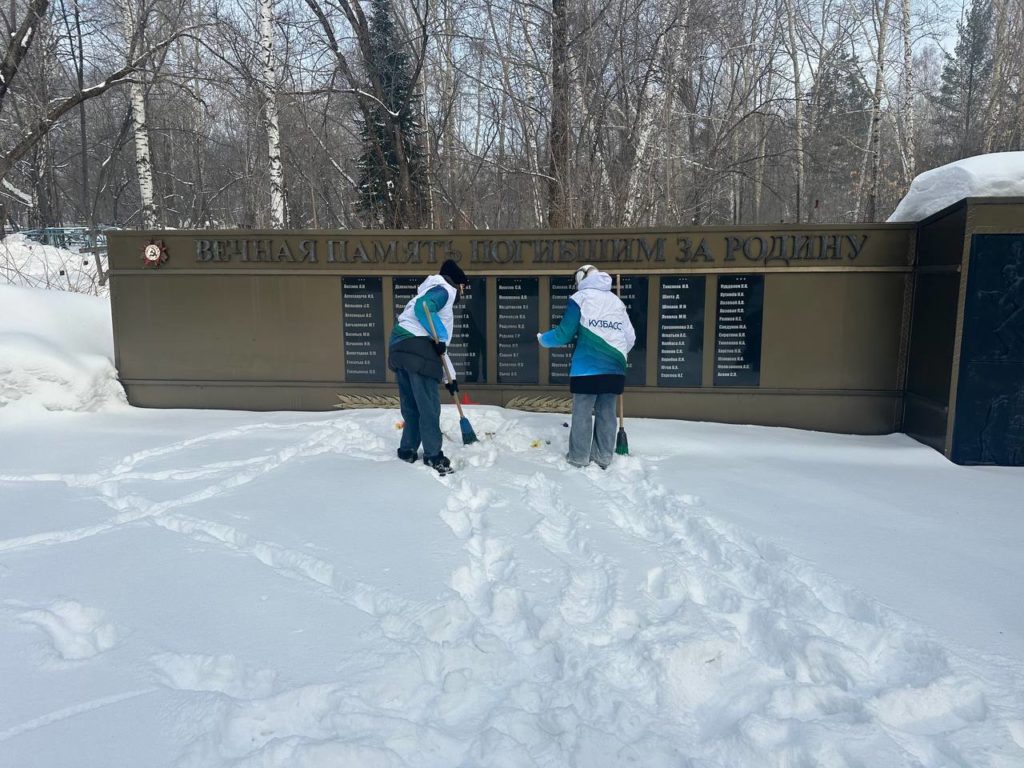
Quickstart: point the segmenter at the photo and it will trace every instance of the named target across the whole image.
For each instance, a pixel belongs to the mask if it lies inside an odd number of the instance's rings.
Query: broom
[[[464,445],[468,445],[477,442],[478,439],[470,423],[464,414],[460,403],[456,394],[452,392],[452,397],[458,411],[460,419],[460,428],[462,436],[462,441]],[[435,342],[439,341],[437,335],[429,309],[424,308],[432,338]],[[447,384],[449,380],[448,369],[448,362],[445,355],[441,354],[443,383]]]
[[[619,427],[616,438],[615,453],[619,455],[628,455],[629,451],[627,434],[624,429],[624,395],[620,394],[618,399],[619,423]],[[621,297],[621,277],[618,273],[616,276],[616,294]]]

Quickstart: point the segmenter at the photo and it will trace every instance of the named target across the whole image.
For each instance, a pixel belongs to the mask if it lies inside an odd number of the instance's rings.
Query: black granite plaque
[[[716,308],[715,363],[713,382],[715,386],[759,387],[763,315],[764,275],[720,275],[718,279]]]
[[[423,282],[423,278],[413,277],[392,277],[393,303],[393,314],[396,319],[404,310],[410,300],[417,295],[419,285]]]
[[[464,295],[453,307],[454,329],[452,341],[448,346],[448,354],[455,369],[460,382],[486,383],[486,277],[472,277]],[[402,313],[410,300],[416,296],[419,288],[425,278],[393,277],[393,307],[396,318]]]
[[[636,342],[628,356],[626,382],[627,386],[646,386],[647,319],[648,315],[648,278],[644,276],[622,276],[620,297],[625,305],[636,336]],[[613,289],[615,291],[615,275],[612,275]]]
[[[702,373],[706,277],[702,276],[665,276],[660,279],[658,358],[658,387],[699,387],[702,383]]]
[[[549,278],[550,301],[549,308],[549,327],[553,328],[559,324],[564,314],[569,298],[576,290],[575,281],[572,276],[562,277],[557,276]],[[569,383],[571,360],[574,349],[574,342],[564,347],[549,348],[549,382],[553,385],[564,385]]]
[[[486,277],[471,277],[465,293],[462,298],[454,307],[454,330],[452,342],[449,346],[449,355],[457,373],[459,381],[474,383],[486,383],[487,371],[487,353],[486,336],[487,314]]]
[[[1024,236],[994,234],[972,236],[961,345],[960,364],[951,458],[961,464],[994,464],[1006,466],[1024,466]]]
[[[342,279],[342,316],[345,377],[347,382],[381,382],[385,380],[385,341],[383,337],[383,310],[382,277],[347,277]]]
[[[537,278],[519,277],[496,277],[497,307],[497,383],[537,384],[539,380],[539,347],[537,341],[539,309],[539,282]]]

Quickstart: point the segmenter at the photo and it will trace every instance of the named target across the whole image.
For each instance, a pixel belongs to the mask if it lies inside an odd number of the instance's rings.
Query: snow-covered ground
[[[919,221],[965,198],[972,197],[1024,197],[1024,151],[984,154],[959,160],[920,174],[913,181],[909,190],[887,221],[891,222]]]
[[[432,766],[692,766],[1024,766],[1024,471],[956,467],[903,435],[875,438],[669,421],[627,421],[632,455],[617,458],[609,471],[571,469],[564,460],[567,417],[471,406],[467,413],[482,442],[461,446],[456,412],[445,411],[446,448],[460,468],[449,478],[396,460],[399,413],[384,410],[310,414],[141,410],[126,406],[113,380],[106,300],[0,287],[0,391],[18,391],[0,404],[0,765],[4,768],[94,766]]]

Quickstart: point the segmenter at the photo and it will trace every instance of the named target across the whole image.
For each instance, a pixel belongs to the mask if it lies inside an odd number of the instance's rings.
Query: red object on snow
[[[468,393],[463,393],[461,403],[463,405],[480,404],[475,402],[470,399]]]

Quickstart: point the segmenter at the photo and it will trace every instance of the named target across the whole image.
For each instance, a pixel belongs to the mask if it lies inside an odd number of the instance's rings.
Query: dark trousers
[[[416,451],[422,442],[424,457],[434,457],[440,454],[442,449],[442,435],[440,427],[440,407],[438,380],[399,368],[395,372],[399,390],[401,412],[404,420],[404,425],[400,446],[403,451]]]

